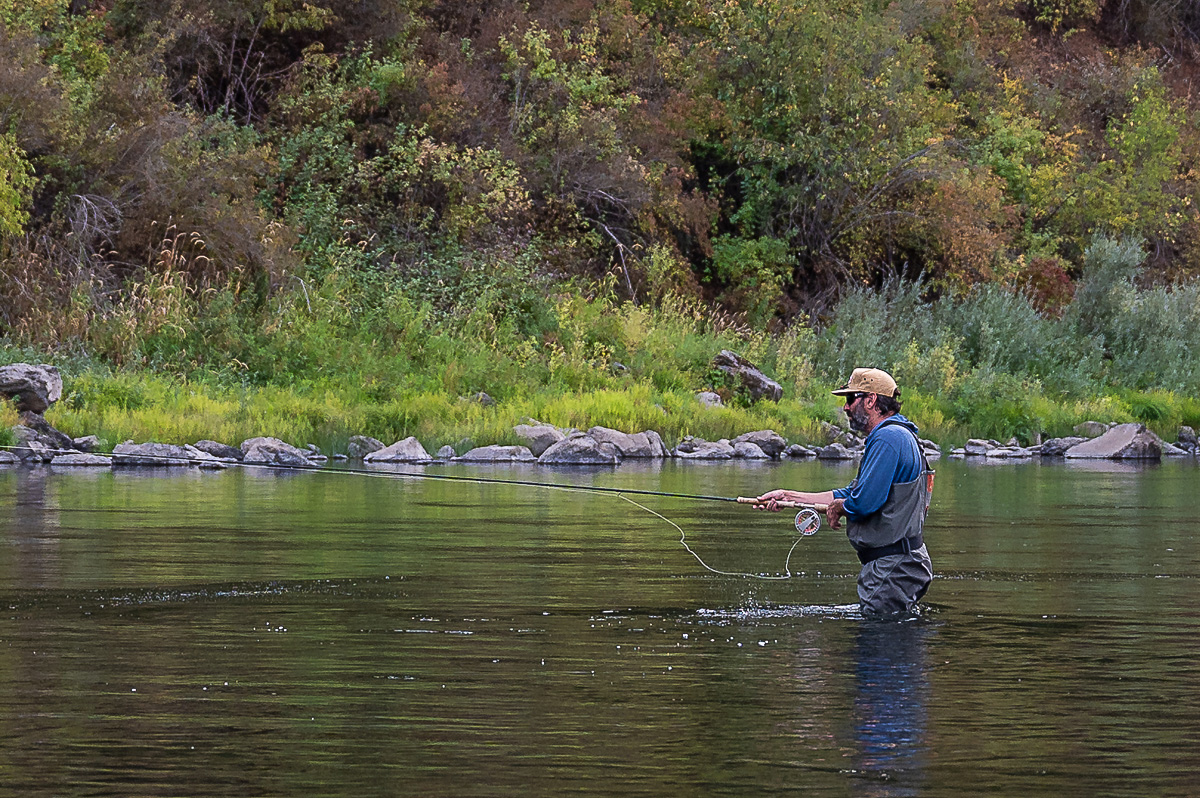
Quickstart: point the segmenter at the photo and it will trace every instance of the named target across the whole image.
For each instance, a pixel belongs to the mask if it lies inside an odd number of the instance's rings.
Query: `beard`
[[[869,419],[866,409],[859,403],[854,406],[847,414],[851,429],[857,432],[866,432],[868,427]]]

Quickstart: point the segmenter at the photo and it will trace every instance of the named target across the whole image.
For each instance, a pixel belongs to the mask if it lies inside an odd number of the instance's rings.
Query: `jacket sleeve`
[[[900,458],[900,454],[890,441],[877,440],[865,450],[857,480],[846,488],[833,490],[834,496],[844,500],[844,510],[852,520],[857,520],[878,511],[888,498]]]

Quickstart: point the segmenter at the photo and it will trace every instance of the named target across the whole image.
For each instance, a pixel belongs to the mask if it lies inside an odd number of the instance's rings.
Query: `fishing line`
[[[796,537],[785,559],[783,576],[724,571],[711,567],[689,546],[684,529],[667,517],[629,498],[627,494],[691,500],[718,501],[757,505],[756,498],[733,497],[598,486],[584,486],[523,480],[404,471],[380,471],[357,468],[327,468],[286,464],[232,462],[223,460],[201,460],[182,456],[142,454],[117,455],[108,453],[95,453],[109,458],[119,465],[121,457],[129,458],[131,466],[141,460],[160,461],[171,464],[188,463],[204,467],[223,468],[230,466],[351,475],[397,479],[425,479],[482,484],[495,484],[614,495],[667,523],[680,533],[680,543],[697,561],[702,567],[714,574],[766,580],[782,580],[791,578],[790,560],[794,551],[803,538],[816,533],[820,527],[820,517],[817,511],[826,509],[821,505],[809,505],[779,500],[776,505],[782,508],[800,508],[795,520]],[[0,446],[0,450],[7,449],[15,450],[29,448],[24,446]]]
[[[732,572],[719,570],[708,565],[687,543],[685,531],[674,521],[651,509],[623,495],[617,494],[619,498],[660,519],[676,529],[680,534],[679,542],[688,553],[692,555],[701,566],[711,572],[717,575],[759,579],[764,580],[785,580],[791,578],[790,561],[792,554],[804,536],[814,533],[800,531],[788,552],[784,565],[784,573],[780,575],[757,574],[746,572]]]

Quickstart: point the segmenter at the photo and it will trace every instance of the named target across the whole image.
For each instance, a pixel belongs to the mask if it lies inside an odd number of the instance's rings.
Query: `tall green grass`
[[[822,442],[821,423],[843,420],[830,391],[860,365],[890,369],[904,389],[905,411],[929,436],[949,446],[971,437],[1034,439],[1067,434],[1082,420],[1141,421],[1168,437],[1181,425],[1200,426],[1200,310],[1200,284],[1139,286],[1140,247],[1098,237],[1085,256],[1076,301],[1059,317],[1042,314],[1019,292],[993,285],[966,295],[928,299],[922,283],[898,281],[850,291],[825,320],[811,325],[803,319],[769,334],[691,298],[668,294],[653,307],[615,300],[611,283],[560,285],[539,314],[516,316],[504,309],[500,293],[512,280],[491,287],[487,303],[437,307],[409,292],[403,281],[382,277],[369,281],[334,268],[282,291],[257,310],[229,293],[210,296],[195,318],[177,319],[166,339],[155,329],[123,342],[124,352],[153,352],[155,358],[117,369],[98,352],[39,353],[0,342],[3,360],[55,361],[63,371],[67,394],[48,417],[72,435],[98,434],[109,446],[127,439],[185,443],[207,437],[232,443],[260,434],[339,451],[353,434],[368,434],[388,442],[415,434],[428,448],[515,442],[511,427],[530,418],[580,430],[597,424],[627,431],[658,430],[670,445],[688,435],[715,439],[769,427],[799,442]],[[719,350],[733,348],[784,385],[783,401],[753,403],[710,365]],[[695,400],[696,391],[721,391],[727,405],[708,409]],[[470,398],[483,390],[499,402],[488,408]]]

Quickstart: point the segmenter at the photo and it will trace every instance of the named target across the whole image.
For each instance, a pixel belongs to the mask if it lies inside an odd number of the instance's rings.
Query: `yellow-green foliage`
[[[901,386],[919,389],[933,395],[952,395],[960,381],[959,368],[956,357],[958,342],[942,342],[930,348],[925,348],[916,341],[911,341],[906,347],[901,357],[893,367],[893,375]]]
[[[11,133],[0,131],[0,244],[5,238],[21,234],[29,218],[28,209],[35,180],[32,167],[26,158],[24,152]],[[5,251],[0,248],[0,255]]]
[[[0,445],[11,445],[15,443],[15,439],[10,429],[20,423],[19,415],[14,406],[8,402],[0,402]]]

